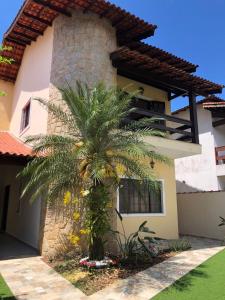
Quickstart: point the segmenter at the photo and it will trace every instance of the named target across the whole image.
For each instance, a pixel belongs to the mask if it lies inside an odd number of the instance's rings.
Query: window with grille
[[[28,127],[28,126],[30,122],[30,111],[31,105],[30,100],[23,109],[22,111],[21,124],[21,129],[20,127],[21,132]]]
[[[119,201],[119,209],[120,213],[125,214],[144,214],[148,213],[153,214],[160,214],[164,213],[163,200],[163,182],[161,181],[158,182],[157,188],[152,188],[146,183],[139,184],[138,180],[134,179],[129,179],[123,178],[121,181],[118,193]]]

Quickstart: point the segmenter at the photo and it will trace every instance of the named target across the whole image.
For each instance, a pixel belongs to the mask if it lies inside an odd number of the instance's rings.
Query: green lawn
[[[5,282],[1,276],[0,274],[0,300],[15,300],[14,296],[13,295]]]
[[[152,299],[156,300],[225,300],[225,251],[222,251],[204,263],[176,282],[170,287],[162,292]]]

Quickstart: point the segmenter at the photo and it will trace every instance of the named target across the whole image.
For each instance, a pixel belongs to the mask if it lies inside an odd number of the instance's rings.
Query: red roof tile
[[[29,157],[27,156],[32,156],[32,148],[31,148],[23,143],[23,142],[15,137],[11,134],[7,132],[0,132],[0,155],[5,155],[20,156]]]

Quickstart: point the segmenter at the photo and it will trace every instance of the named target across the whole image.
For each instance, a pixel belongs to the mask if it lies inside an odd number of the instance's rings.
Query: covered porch
[[[0,132],[0,260],[12,257],[17,257],[29,255],[36,255],[39,250],[39,238],[41,211],[41,201],[37,201],[31,204],[28,197],[21,198],[21,193],[24,183],[22,179],[17,178],[17,175],[23,168],[31,158],[31,149],[25,145],[19,140],[7,132]]]

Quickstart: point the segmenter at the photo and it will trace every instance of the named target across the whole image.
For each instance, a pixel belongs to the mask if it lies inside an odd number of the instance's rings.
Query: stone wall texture
[[[49,101],[56,103],[60,103],[60,93],[58,88],[63,87],[67,82],[73,86],[78,81],[89,84],[87,86],[93,86],[102,80],[108,86],[112,86],[116,84],[117,73],[115,68],[113,68],[110,58],[110,53],[116,49],[117,45],[116,33],[115,30],[107,20],[99,18],[97,15],[90,13],[85,14],[80,11],[74,11],[71,18],[60,16],[55,20],[53,25],[54,33],[53,50],[50,89]],[[59,214],[53,209],[49,207],[43,207],[42,237],[40,242],[42,255],[51,257],[57,254],[61,243],[65,240],[71,228],[71,224],[66,217],[68,213],[62,212]],[[66,129],[59,122],[56,122],[53,117],[49,113],[48,122],[48,133],[59,133]]]

